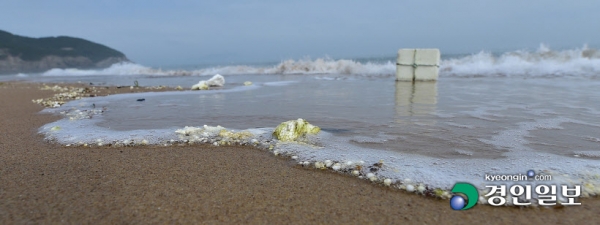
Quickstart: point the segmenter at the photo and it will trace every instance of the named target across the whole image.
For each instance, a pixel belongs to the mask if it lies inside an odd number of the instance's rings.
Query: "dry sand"
[[[582,199],[583,205],[559,208],[527,208],[478,206],[466,211],[454,211],[449,206],[449,201],[425,197],[383,187],[351,177],[328,172],[302,168],[289,161],[250,147],[217,147],[203,146],[112,148],[65,147],[45,142],[37,132],[39,126],[58,119],[57,116],[38,114],[42,107],[31,102],[32,99],[52,96],[55,92],[39,90],[40,84],[0,83],[0,224],[51,223],[94,224],[156,224],[173,223],[196,224],[201,223],[302,224],[472,224],[599,224],[600,199]]]

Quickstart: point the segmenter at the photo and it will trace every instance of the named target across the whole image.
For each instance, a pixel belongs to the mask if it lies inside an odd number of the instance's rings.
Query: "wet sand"
[[[44,124],[60,118],[56,116],[37,113],[43,108],[30,100],[50,96],[55,92],[39,90],[40,84],[0,83],[0,220],[0,224],[50,223],[99,224],[162,224],[166,223],[205,224],[237,223],[266,224],[312,224],[456,224],[460,223],[499,224],[594,224],[599,223],[600,198],[582,199],[582,206],[555,208],[527,208],[479,206],[466,211],[455,211],[450,208],[448,200],[440,200],[378,186],[355,178],[330,172],[307,169],[263,151],[247,147],[214,147],[210,146],[107,148],[65,147],[45,142],[36,130]]]

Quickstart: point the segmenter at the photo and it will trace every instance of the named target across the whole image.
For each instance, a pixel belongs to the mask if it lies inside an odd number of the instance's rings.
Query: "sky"
[[[32,37],[63,36],[79,37],[105,45],[123,52],[132,61],[149,66],[192,65],[221,63],[226,64],[237,64],[259,62],[277,62],[288,59],[317,58],[327,56],[334,58],[393,57],[399,48],[439,48],[443,54],[475,53],[481,51],[497,52],[524,49],[534,50],[542,43],[554,49],[578,48],[586,44],[594,48],[600,48],[600,1],[594,0],[563,1],[555,0],[486,0],[354,1],[328,0],[278,1],[178,1],[130,0],[126,1],[106,0],[84,1],[76,0],[3,0],[0,6],[0,29],[19,35]]]

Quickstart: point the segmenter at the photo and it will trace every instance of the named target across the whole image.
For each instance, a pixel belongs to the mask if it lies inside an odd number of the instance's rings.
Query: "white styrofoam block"
[[[440,57],[440,53],[439,49],[400,49],[398,52],[396,76],[396,80],[401,81],[411,81],[416,80],[420,81],[437,80],[438,78]]]

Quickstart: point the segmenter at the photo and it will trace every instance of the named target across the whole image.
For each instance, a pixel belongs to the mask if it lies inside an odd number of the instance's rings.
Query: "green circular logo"
[[[476,205],[479,195],[478,190],[472,184],[459,182],[455,184],[451,191],[455,195],[451,198],[450,203],[451,208],[455,210],[466,210],[471,208]],[[467,199],[460,195],[455,194],[461,194],[466,195]]]

